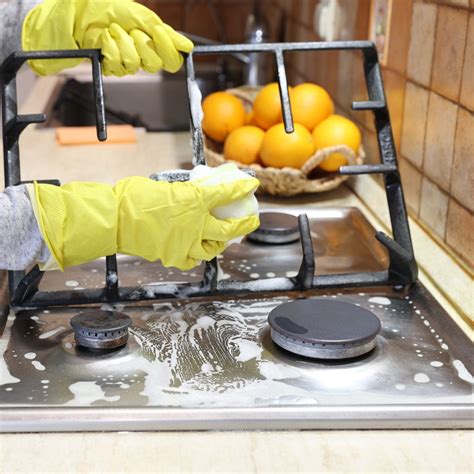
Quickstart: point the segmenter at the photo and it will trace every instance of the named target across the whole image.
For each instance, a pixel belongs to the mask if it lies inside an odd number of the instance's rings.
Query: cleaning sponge
[[[202,165],[196,166],[190,173],[189,180],[200,186],[223,184],[229,183],[243,179],[251,179],[250,176],[238,168],[235,164],[227,163],[215,168]],[[258,214],[258,202],[253,192],[251,192],[244,198],[228,205],[215,208],[211,212],[217,219],[239,218]]]

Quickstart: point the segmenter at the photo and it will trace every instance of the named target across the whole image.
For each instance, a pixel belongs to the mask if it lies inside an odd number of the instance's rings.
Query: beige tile
[[[442,191],[438,186],[425,177],[423,177],[421,190],[421,194],[419,216],[438,236],[444,239],[446,228],[449,196]]]
[[[389,110],[393,134],[396,148],[399,150],[400,146],[404,104],[405,88],[406,81],[404,77],[389,70],[384,69],[383,73],[385,90]]]
[[[460,103],[472,110],[474,110],[474,13],[469,14],[470,15],[464,61],[462,83],[460,97]]]
[[[412,166],[408,160],[401,158],[399,161],[399,166],[406,203],[410,211],[415,215],[419,215],[420,200],[421,192],[422,174],[413,166]]]
[[[442,95],[454,101],[458,100],[463,70],[463,64],[468,18],[468,11],[443,6],[439,8],[435,48],[433,63],[432,82],[432,89]]]
[[[390,40],[387,59],[387,66],[405,76],[409,45],[410,41],[410,30],[412,14],[412,0],[398,0],[392,3],[392,7],[390,29]]]
[[[410,41],[407,65],[407,76],[426,86],[429,86],[431,74],[431,70],[434,47],[437,11],[437,6],[433,4],[415,3],[413,7],[411,26]]]
[[[463,205],[474,212],[474,198],[473,194],[474,190],[474,114],[468,112],[463,109],[459,109],[455,142],[455,147],[454,162],[452,171],[451,194]]]
[[[431,91],[429,100],[427,126],[426,130],[423,169],[424,173],[439,185],[443,190],[449,191],[451,173],[454,151],[454,143],[457,113],[458,106],[436,94]]]
[[[428,105],[429,92],[425,89],[410,82],[406,85],[401,144],[401,153],[420,169],[423,163],[423,154]]]
[[[474,227],[474,218],[473,213],[469,211],[452,199],[451,198],[449,205],[446,239],[447,243],[472,267],[474,266],[474,235],[473,231]]]

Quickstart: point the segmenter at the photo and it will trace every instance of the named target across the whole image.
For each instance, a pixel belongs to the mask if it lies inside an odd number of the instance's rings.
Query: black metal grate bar
[[[68,58],[81,58],[90,59],[92,63],[93,83],[97,132],[98,139],[104,141],[107,137],[104,103],[103,86],[101,70],[101,55],[100,50],[75,50],[71,51],[48,51],[16,52],[7,57],[1,67],[2,108],[4,168],[5,187],[21,184],[21,175],[19,141],[20,135],[29,124],[44,122],[46,118],[45,114],[18,115],[16,76],[22,65],[29,60],[42,60]],[[9,272],[9,287],[11,298],[24,299],[18,292],[21,283],[25,277],[25,272],[15,271],[17,272]],[[36,289],[43,274],[35,266],[35,281]],[[30,291],[32,279],[28,279],[29,285],[25,292]]]
[[[280,96],[282,107],[282,112],[285,129],[287,133],[292,133],[294,129],[289,93],[285,67],[283,53],[282,49],[276,49],[275,54],[277,69],[278,81]]]
[[[397,172],[399,168],[395,165],[376,164],[378,165],[362,165],[340,166],[339,173],[343,175],[348,175],[371,174],[381,174]]]
[[[106,256],[106,296],[107,300],[115,301],[118,300],[119,291],[118,270],[117,260],[116,255]]]
[[[385,109],[386,105],[385,101],[354,101],[352,104],[352,109],[355,110],[380,110]]]

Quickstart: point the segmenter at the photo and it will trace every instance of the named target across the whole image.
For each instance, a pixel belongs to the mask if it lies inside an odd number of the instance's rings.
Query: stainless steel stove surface
[[[315,290],[282,294],[235,295],[231,297],[208,297],[158,302],[152,305],[104,305],[101,309],[121,311],[133,319],[128,344],[115,350],[91,351],[76,345],[70,319],[85,308],[24,309],[11,314],[0,342],[0,400],[1,414],[0,431],[274,428],[397,428],[472,427],[473,405],[472,348],[468,339],[420,284],[406,294],[389,288],[365,289],[324,292]],[[332,300],[354,304],[375,314],[382,324],[374,349],[360,357],[336,361],[306,358],[281,349],[272,341],[267,320],[269,313],[279,305],[299,298]],[[349,208],[310,210],[309,215],[316,256],[317,272],[377,271],[386,267],[387,260],[384,249],[373,237],[373,229],[358,210]],[[301,263],[299,242],[271,247],[247,241],[228,249],[221,260],[222,278],[243,279],[292,275]],[[200,271],[178,272],[127,257],[119,258],[120,279],[126,286],[140,281],[151,286],[172,281],[194,281],[200,279]],[[103,262],[95,262],[62,274],[52,273],[43,279],[42,289],[103,286]]]

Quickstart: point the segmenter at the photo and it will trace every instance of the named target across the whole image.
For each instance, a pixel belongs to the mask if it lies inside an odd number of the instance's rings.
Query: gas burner
[[[114,311],[94,310],[90,310],[79,314],[73,317],[70,323],[74,330],[76,342],[81,346],[91,349],[115,349],[126,344],[128,340],[128,328],[132,322],[131,318],[126,314]]]
[[[283,304],[277,307],[270,312],[268,319],[271,329],[271,337],[277,345],[293,353],[303,356],[322,359],[345,359],[360,356],[372,350],[376,344],[376,337],[381,328],[381,323],[375,314],[363,308],[350,303],[323,299],[306,299]]]
[[[264,212],[259,214],[260,220],[260,225],[258,229],[247,236],[252,240],[256,242],[268,244],[285,244],[293,242],[299,239],[300,235],[298,222],[298,218],[293,215],[279,212]]]

